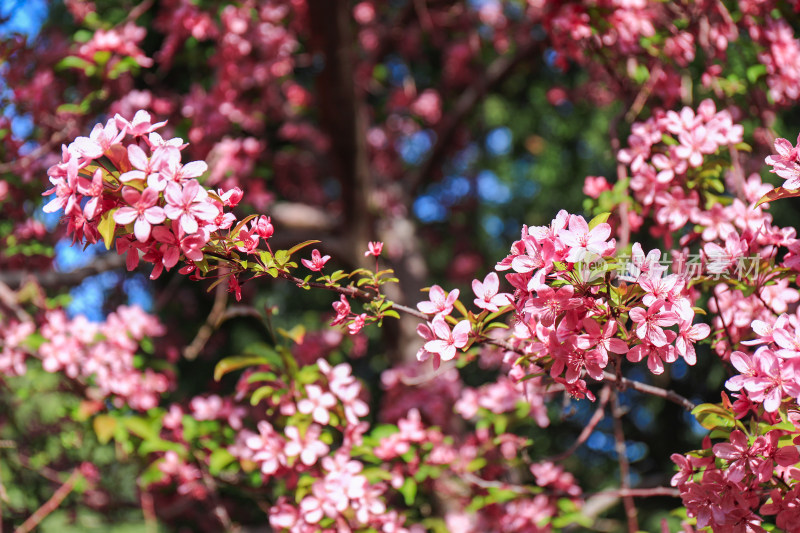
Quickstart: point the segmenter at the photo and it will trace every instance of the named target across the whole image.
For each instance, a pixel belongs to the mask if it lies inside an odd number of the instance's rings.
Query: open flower
[[[305,259],[301,260],[302,264],[312,271],[321,271],[325,264],[330,258],[330,255],[321,256],[320,252],[316,249],[313,249],[311,256],[311,260]]]
[[[446,321],[442,315],[437,315],[431,323],[433,332],[436,338],[425,343],[424,348],[426,351],[439,356],[442,360],[447,361],[453,359],[455,356],[457,348],[463,348],[468,342],[471,325],[468,320],[462,320],[451,330]]]
[[[119,224],[124,225],[134,222],[134,235],[139,242],[145,242],[149,239],[152,225],[161,223],[166,219],[164,209],[156,205],[158,198],[158,192],[148,187],[142,193],[131,187],[125,187],[122,192],[123,199],[129,204],[118,209],[113,216],[115,222]]]

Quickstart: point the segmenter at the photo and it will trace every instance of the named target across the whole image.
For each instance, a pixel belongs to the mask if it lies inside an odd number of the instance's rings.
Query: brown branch
[[[611,403],[611,409],[614,425],[615,449],[620,471],[620,482],[622,491],[626,491],[630,490],[630,466],[627,457],[627,453],[623,428],[622,423],[622,417],[624,413],[620,406],[617,391],[612,394]],[[629,533],[636,533],[638,529],[637,509],[633,497],[629,494],[622,495]]]
[[[18,321],[23,322],[31,322],[32,318],[18,303],[17,293],[0,280],[0,308],[4,307],[14,314]]]
[[[73,489],[78,480],[81,476],[79,469],[75,468],[69,477],[55,492],[51,498],[38,509],[19,527],[15,531],[15,533],[27,533],[33,530],[41,521],[58,508],[58,507]]]
[[[560,454],[547,459],[547,461],[558,462],[563,460],[572,455],[589,437],[593,432],[598,424],[604,417],[604,412],[611,395],[611,387],[607,385],[601,389],[599,396],[599,404],[595,412],[574,443],[566,450]]]
[[[184,348],[183,355],[188,360],[194,360],[203,349],[218,326],[225,312],[228,300],[227,284],[223,283],[219,283],[215,289],[215,299],[211,310],[206,320],[197,333],[195,337],[189,345]]]
[[[688,411],[690,411],[696,407],[694,403],[674,391],[665,389],[655,386],[622,377],[619,383],[624,387],[665,399],[677,404]],[[613,382],[619,380],[615,374],[608,372],[604,372],[604,379]]]
[[[634,488],[607,490],[594,493],[587,493],[585,497],[612,497],[616,498],[621,497],[657,497],[666,496],[680,498],[680,489],[669,487],[653,487],[651,488]]]
[[[514,55],[503,55],[494,60],[488,67],[483,75],[478,77],[475,84],[463,91],[453,107],[436,128],[436,142],[431,151],[430,155],[416,171],[408,175],[404,189],[411,195],[425,181],[429,178],[443,160],[459,126],[474,108],[489,91],[508,77],[517,66],[533,55],[540,48],[540,42],[530,40],[520,46]]]

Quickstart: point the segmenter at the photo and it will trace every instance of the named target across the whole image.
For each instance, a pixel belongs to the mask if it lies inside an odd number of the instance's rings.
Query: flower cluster
[[[62,149],[62,161],[49,169],[48,174],[53,187],[43,194],[54,196],[43,208],[48,213],[63,209],[74,241],[94,243],[103,238],[109,246],[116,232],[123,235],[116,243],[118,253],[126,254],[129,270],[137,265],[140,258],[155,265],[150,277],[155,280],[165,269],[170,270],[182,257],[190,261],[202,261],[204,248],[219,230],[229,229],[237,219],[233,214],[224,212],[224,207],[234,207],[242,197],[239,189],[211,194],[196,180],[208,170],[205,162],[196,161],[181,165],[181,150],[186,146],[180,138],[165,140],[156,131],[166,123],[152,124],[149,114],[139,110],[131,122],[118,115],[104,124],[96,124],[89,137],[80,137]],[[251,235],[259,229],[255,221],[251,230],[240,237],[246,244],[252,241]]]
[[[679,471],[672,477],[671,484],[679,489],[689,515],[695,517],[699,528],[711,527],[715,531],[765,531],[761,526],[763,519],[757,513],[777,516],[778,527],[793,529],[797,503],[796,487],[783,494],[779,487],[788,483],[794,484],[798,471],[795,466],[800,460],[800,454],[791,442],[787,443],[781,439],[787,432],[779,430],[773,430],[757,437],[749,436],[740,429],[736,429],[730,433],[729,441],[711,445],[706,439],[706,448],[711,447],[710,453],[684,455],[674,454],[671,459],[679,466]],[[765,504],[761,494],[770,494],[770,501]],[[793,431],[800,429],[795,424]]]
[[[158,405],[161,394],[167,391],[171,384],[170,376],[148,369],[143,371],[136,368],[134,357],[142,339],[164,335],[164,329],[156,318],[147,314],[137,306],[120,306],[101,323],[91,323],[82,315],[70,320],[62,310],[48,311],[40,330],[45,342],[37,349],[43,368],[49,372],[62,372],[71,378],[90,380],[98,398],[111,398],[117,406],[127,405],[138,410],[146,410]]]

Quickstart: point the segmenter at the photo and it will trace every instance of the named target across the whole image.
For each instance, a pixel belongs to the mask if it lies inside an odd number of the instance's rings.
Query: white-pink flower
[[[170,219],[178,221],[182,230],[187,234],[195,233],[199,226],[198,220],[206,222],[213,222],[219,214],[219,209],[212,203],[208,201],[208,192],[195,180],[189,180],[182,186],[175,182],[171,182],[167,185],[164,195],[167,202],[164,212]]]
[[[460,293],[459,289],[454,289],[448,294],[438,285],[434,285],[430,288],[429,295],[430,300],[417,303],[417,307],[421,312],[429,314],[441,314],[448,315],[452,312],[454,303],[457,299]]]
[[[424,348],[427,352],[438,355],[442,360],[447,361],[453,359],[455,356],[457,348],[462,348],[467,344],[471,330],[471,323],[467,320],[462,320],[451,330],[443,316],[440,314],[435,316],[431,324],[433,333],[435,334],[436,338],[425,343]]]
[[[472,287],[473,291],[476,296],[474,302],[476,306],[491,312],[497,312],[500,306],[509,305],[510,295],[506,293],[498,293],[499,287],[499,280],[498,275],[494,272],[490,272],[481,283],[476,279],[472,281]]]
[[[115,222],[121,225],[125,225],[134,222],[134,235],[139,242],[145,242],[149,239],[152,225],[163,223],[166,217],[164,209],[156,205],[158,198],[158,192],[148,187],[142,193],[131,187],[125,187],[122,192],[123,199],[129,204],[118,209],[113,216]]]

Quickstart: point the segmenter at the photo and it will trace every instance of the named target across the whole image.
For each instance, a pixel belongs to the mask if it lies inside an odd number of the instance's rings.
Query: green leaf
[[[102,214],[98,227],[98,231],[102,237],[107,250],[110,250],[114,237],[116,227],[116,223],[113,218],[113,214],[117,211],[118,208],[114,208]]]
[[[410,477],[406,477],[403,484],[399,490],[399,492],[403,495],[406,506],[412,506],[416,497],[417,491],[417,483],[414,479]]]
[[[81,70],[89,76],[92,75],[88,73],[89,69],[94,70],[94,64],[83,58],[76,56],[67,56],[60,60],[55,66],[55,70],[65,70],[71,68],[73,68]]]
[[[239,222],[230,233],[233,236],[237,236],[240,230],[251,220],[257,217],[259,215],[251,214],[246,217]]]
[[[727,428],[734,428],[737,424],[734,415],[728,410],[716,404],[705,403],[697,406],[692,410],[692,414],[704,428],[711,430]]]
[[[92,422],[94,430],[98,438],[98,441],[102,444],[107,444],[115,432],[117,425],[117,420],[113,417],[109,415],[97,415]]]
[[[218,362],[214,371],[214,377],[215,381],[218,381],[227,373],[243,368],[251,366],[270,365],[271,361],[269,358],[260,356],[232,356],[224,359]]]
[[[250,384],[260,381],[277,381],[278,378],[276,374],[272,372],[254,372],[247,377],[247,383]]]
[[[747,78],[750,82],[752,84],[756,83],[759,78],[767,74],[767,67],[762,63],[757,63],[747,68],[746,75]]]
[[[611,212],[605,212],[596,216],[590,221],[588,226],[590,230],[594,229],[598,225],[607,221],[610,216]]]
[[[265,385],[255,390],[251,396],[250,401],[251,405],[255,406],[264,398],[272,394],[276,390],[271,386]]]
[[[391,310],[384,311],[383,314],[384,317],[392,317],[400,320],[400,316],[397,311],[393,310],[389,309]]]
[[[469,315],[463,303],[459,300],[455,300],[453,305],[464,317],[468,317]],[[448,295],[449,297],[449,292]]]
[[[142,417],[131,417],[123,419],[123,424],[127,430],[145,440],[158,438],[159,429],[156,428],[157,421],[150,421]]]
[[[308,240],[291,247],[287,252],[289,256],[290,256],[301,249],[305,247],[314,244],[322,242],[318,240]]]
[[[227,466],[235,461],[235,457],[225,448],[218,448],[212,452],[209,458],[209,473],[212,475],[217,475]]]
[[[796,197],[800,197],[800,190],[790,190],[779,187],[774,189],[766,194],[756,203],[754,207],[757,207],[764,203],[768,203],[777,200],[785,198]]]

